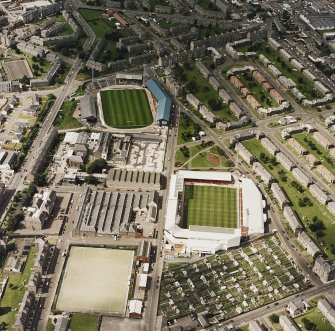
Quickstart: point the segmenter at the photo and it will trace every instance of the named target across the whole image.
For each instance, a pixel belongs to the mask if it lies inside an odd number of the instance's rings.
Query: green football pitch
[[[191,225],[200,226],[234,228],[238,228],[237,209],[237,189],[218,186],[186,185],[184,192],[184,209],[183,222],[187,227]]]
[[[139,89],[127,89],[123,90],[108,90],[100,92],[103,112],[105,123],[111,127],[120,128],[134,128],[145,127],[153,123],[153,119],[151,109],[145,90]]]

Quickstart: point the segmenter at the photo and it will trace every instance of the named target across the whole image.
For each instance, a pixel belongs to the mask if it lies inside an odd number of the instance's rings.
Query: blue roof
[[[153,79],[151,79],[147,81],[146,80],[145,84],[150,91],[154,96],[158,103],[156,118],[156,121],[160,121],[162,120],[169,121],[170,117],[171,104],[171,100],[170,96],[166,93],[157,81]]]

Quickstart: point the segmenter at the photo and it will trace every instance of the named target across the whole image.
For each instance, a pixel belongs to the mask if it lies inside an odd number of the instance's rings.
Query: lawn
[[[224,104],[218,94],[209,83],[201,74],[196,68],[194,64],[187,64],[183,66],[179,66],[176,70],[176,78],[184,84],[187,90],[191,93],[209,109],[220,119],[223,121],[236,121],[237,119],[235,115],[231,112],[228,106]],[[214,108],[209,105],[215,104],[217,106]]]
[[[317,143],[317,141],[313,138],[311,134],[307,133],[302,133],[300,134],[294,135],[294,138],[306,148],[310,154],[312,154],[319,159],[326,168],[334,174],[335,174],[335,159],[330,155],[329,150],[326,149]],[[315,149],[311,148],[314,147],[315,145]],[[306,139],[307,141],[304,140]]]
[[[195,169],[202,168],[206,168],[204,169],[213,168],[219,165],[217,163],[210,160],[208,152],[201,152],[196,156],[189,162],[189,166],[188,168],[192,169],[197,168]]]
[[[237,228],[238,224],[237,215],[237,190],[234,188],[230,188],[218,186],[190,185],[186,185],[184,192],[184,213],[183,217],[185,225],[189,226],[193,225],[198,226],[225,227],[223,228]]]
[[[267,91],[263,89],[261,85],[254,79],[250,72],[245,72],[238,75],[237,75],[240,80],[243,84],[243,85],[249,89],[256,100],[265,108],[269,108],[278,106],[278,104],[270,95]]]
[[[132,128],[145,127],[149,125],[153,122],[153,118],[149,102],[145,90],[139,89],[127,89],[125,90],[109,90],[100,92],[102,107],[105,121],[107,125],[117,128]]]
[[[99,316],[87,315],[77,313],[79,314],[73,314],[71,318],[70,326],[69,327],[71,331],[95,331],[98,329],[100,318]]]
[[[102,17],[103,11],[98,10],[86,9],[80,9],[80,11],[79,11],[81,15],[87,22],[90,26],[96,35],[97,38],[102,38],[106,35],[105,34],[115,29],[115,23],[114,23],[106,18]]]
[[[30,67],[30,68],[34,74],[34,76],[41,78],[45,77],[48,72],[49,72],[53,64],[45,59],[46,58],[40,58],[40,60],[35,57],[33,61],[33,57],[29,55],[26,55],[25,57]],[[33,68],[33,64],[34,66],[38,66],[39,67],[36,67],[40,69],[36,70]],[[36,72],[36,76],[35,74]]]
[[[55,118],[54,124],[57,128],[61,130],[78,128],[83,126],[78,120],[73,117],[74,111],[76,110],[77,104],[78,103],[75,99],[70,101],[65,101],[63,104],[61,109],[57,115],[56,120]]]
[[[24,269],[22,273],[15,273],[11,272],[1,271],[1,276],[2,280],[5,276],[9,276],[8,282],[6,288],[4,295],[1,301],[0,308],[1,312],[0,319],[0,324],[4,322],[8,325],[13,325],[15,320],[15,316],[17,313],[21,302],[23,297],[26,290],[26,285],[31,274],[31,269],[33,266],[35,257],[34,255],[36,251],[35,247],[32,246],[29,253]],[[9,287],[9,284],[13,284],[12,288]]]
[[[54,331],[55,327],[55,325],[53,323],[51,318],[49,318],[47,323],[46,330],[44,331]]]
[[[180,148],[176,151],[175,166],[178,167],[182,166],[183,164],[187,162],[194,156],[206,148],[212,146],[214,143],[211,141],[201,143],[197,144],[190,147],[184,146]],[[186,167],[190,166],[187,163]]]
[[[292,204],[292,208],[297,214],[305,226],[308,234],[318,243],[331,260],[335,258],[335,254],[331,254],[331,246],[334,242],[335,234],[335,224],[333,224],[333,217],[329,212],[326,207],[320,204],[311,194],[307,188],[302,193],[298,192],[291,184],[292,182],[297,180],[278,163],[273,164],[270,162],[266,163],[260,160],[260,154],[263,153],[271,159],[271,156],[258,140],[253,139],[243,142],[243,144],[259,161],[277,180],[280,186],[284,189]],[[321,238],[317,238],[314,232],[310,230],[309,226],[312,222],[313,216],[317,216],[321,220],[322,220],[326,228],[324,234]],[[308,198],[311,202],[312,206],[299,207],[299,200],[304,198]],[[280,171],[285,176],[279,176]]]
[[[308,331],[308,329],[306,329],[302,320],[307,319],[311,322],[316,326],[316,330],[329,331],[333,331],[335,330],[324,316],[317,307],[315,307],[305,314],[296,318],[295,317],[295,321],[302,331]]]

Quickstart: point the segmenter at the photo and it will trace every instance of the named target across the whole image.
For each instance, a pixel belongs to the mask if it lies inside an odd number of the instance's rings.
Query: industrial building
[[[155,222],[158,209],[158,195],[155,191],[148,193],[120,192],[113,192],[93,191],[87,187],[78,202],[78,212],[74,224],[74,228],[72,232],[74,236],[98,236],[102,235],[111,236],[119,236],[142,237],[140,222]]]

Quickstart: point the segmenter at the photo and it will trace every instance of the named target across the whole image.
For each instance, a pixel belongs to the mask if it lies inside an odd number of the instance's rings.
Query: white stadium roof
[[[232,176],[230,172],[224,172],[204,171],[192,171],[182,170],[178,172],[178,177],[180,178],[189,179],[210,180],[227,181],[231,181],[232,177]]]
[[[263,203],[262,196],[259,190],[256,185],[251,179],[247,178],[241,178],[242,188],[243,212],[243,225],[249,228],[249,234],[258,233],[264,233],[264,221],[265,223],[263,212]]]

